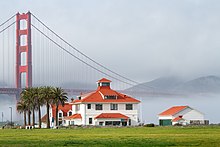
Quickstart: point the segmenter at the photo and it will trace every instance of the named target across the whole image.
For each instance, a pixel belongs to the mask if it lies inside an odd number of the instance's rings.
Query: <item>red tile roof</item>
[[[111,89],[110,86],[99,86],[96,90],[87,94],[85,94],[81,96],[81,100],[74,100],[73,103],[81,103],[86,102],[84,103],[98,102],[102,103],[103,101],[103,103],[107,102],[105,103],[114,102],[123,102],[121,103],[126,102],[124,103],[130,102],[135,103],[139,103],[140,101],[136,99]],[[103,95],[104,96],[115,96],[118,98],[116,99],[104,99]],[[105,78],[102,79],[98,81],[107,81],[107,79],[103,79]]]
[[[99,83],[105,82],[110,83],[111,81],[105,78],[103,78],[97,81]]]
[[[72,115],[65,118],[66,119],[81,119],[82,118],[81,114],[74,114]]]
[[[118,95],[116,91],[112,90],[108,87],[100,87],[98,88],[100,93],[104,95],[113,96],[117,96]]]
[[[92,102],[101,102],[105,103],[106,101],[106,103],[113,102],[130,102],[139,103],[140,101],[136,99],[126,95],[122,94],[118,92],[116,92],[117,99],[104,99],[100,93],[99,94],[99,90],[96,91],[90,95],[80,100],[74,100],[73,103],[77,103],[82,102],[80,103],[87,102],[85,103]]]
[[[63,116],[67,116],[67,112],[70,110],[72,110],[72,104],[68,103],[65,103],[64,106],[60,105],[58,107],[58,112],[60,109],[63,113]],[[56,106],[54,105],[52,105],[52,115],[54,118],[55,120],[56,116]]]
[[[160,115],[173,115],[179,112],[188,107],[189,106],[175,106],[173,107],[172,107],[165,111],[159,114]]]
[[[175,118],[171,121],[173,122],[177,122],[182,119],[183,119],[182,116],[179,116]]]
[[[42,122],[46,122],[47,120],[47,114],[45,114],[41,119]]]
[[[123,119],[127,119],[130,117],[127,117],[127,116],[120,113],[102,113],[94,118],[97,118],[95,119],[100,118],[116,118]]]

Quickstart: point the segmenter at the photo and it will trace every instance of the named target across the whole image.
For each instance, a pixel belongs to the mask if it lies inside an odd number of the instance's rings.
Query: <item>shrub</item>
[[[175,124],[173,125],[175,126],[184,126],[181,124],[177,123]]]
[[[149,124],[144,125],[144,127],[155,127],[155,124],[151,123]]]

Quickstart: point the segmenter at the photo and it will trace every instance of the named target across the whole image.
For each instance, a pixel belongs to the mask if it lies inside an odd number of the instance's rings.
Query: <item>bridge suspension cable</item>
[[[12,16],[11,17],[1,24],[0,23],[0,27],[7,23],[8,22],[16,16],[16,14]]]
[[[14,22],[12,23],[6,27],[1,30],[0,33],[0,34],[15,24],[17,22]]]
[[[32,14],[31,14],[35,20],[43,26],[43,31],[40,29],[36,25],[32,24],[31,25],[31,26],[46,38],[49,40],[59,48],[67,53],[82,63],[93,69],[98,72],[107,76],[118,81],[131,86],[135,86],[138,85],[138,88],[145,89],[147,88],[154,89],[153,87],[143,85],[139,85],[140,83],[136,81],[126,77],[110,69],[98,62],[93,59],[85,54],[75,47],[69,43],[51,29],[44,23],[34,15]],[[11,21],[16,15],[16,14],[12,16],[0,25],[1,28],[2,26],[2,30],[0,30],[0,34],[4,32],[4,31],[8,29],[16,23],[16,21]],[[48,29],[46,30],[48,31],[52,33],[52,35],[49,35],[48,32],[46,34],[44,28]],[[66,62],[67,61],[63,59],[63,55],[61,58],[62,62]],[[54,38],[52,36],[56,36],[56,40],[54,40]],[[58,44],[57,39],[58,38],[60,42]],[[4,26],[7,24],[7,27]],[[81,58],[79,56],[80,54]],[[9,42],[8,45],[9,47]],[[64,43],[64,47],[63,45]]]
[[[36,25],[31,24],[36,30],[42,34],[48,39],[58,46],[60,48],[69,54],[83,63],[99,72],[112,78],[121,82],[129,85],[132,86],[138,85],[140,86],[137,86],[143,89],[144,89],[148,88],[153,89],[153,87],[143,85],[139,85],[141,83],[138,82],[133,80],[132,80],[115,72],[101,64],[102,63],[99,63],[82,52],[75,47],[73,46],[56,33],[51,29],[44,23],[33,14],[32,13],[33,18],[34,18],[41,24],[46,28],[53,34],[61,40],[66,44],[72,49],[74,50],[83,56],[87,59],[91,61],[100,67],[115,75],[125,80],[122,80],[105,72],[104,72],[90,64],[86,62],[70,52],[60,45],[55,41],[49,37],[42,31],[35,26]],[[130,82],[128,82],[124,81],[126,80]]]
[[[0,65],[1,69],[0,70],[0,78],[1,86],[8,87],[13,86],[14,88],[14,74],[15,76],[14,67],[14,55],[15,57],[14,50],[14,41],[15,35],[11,35],[14,33],[15,23],[16,23],[14,19],[15,15],[12,16],[4,22],[0,24],[0,35],[1,33],[0,40],[0,45],[1,43],[0,50],[1,61]]]
[[[75,55],[71,53],[71,52],[67,50],[63,47],[57,43],[52,39],[49,37],[35,26],[32,24],[31,23],[32,27],[33,27],[44,36],[59,47],[61,49],[69,54],[83,63],[97,71],[101,73],[114,79],[129,85],[133,86],[135,85],[121,80],[117,78],[112,76],[109,74],[102,71],[95,67],[90,64],[89,64]]]

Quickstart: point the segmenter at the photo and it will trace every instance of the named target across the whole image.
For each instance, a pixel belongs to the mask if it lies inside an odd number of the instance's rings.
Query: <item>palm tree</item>
[[[29,88],[29,92],[30,106],[32,110],[32,124],[34,128],[35,125],[35,111],[37,108],[37,102],[38,92],[38,88],[36,87],[34,88]]]
[[[47,111],[47,128],[50,128],[49,113],[49,108],[51,103],[52,97],[53,99],[52,87],[48,86],[44,87],[43,87],[41,91],[42,96],[45,102]]]
[[[56,105],[56,126],[58,126],[58,106],[61,104],[63,107],[66,101],[68,101],[67,93],[65,93],[63,89],[59,87],[56,87],[52,89],[53,95],[53,99],[52,103]]]
[[[21,93],[21,99],[23,102],[23,104],[24,102],[27,107],[28,117],[28,125],[32,124],[31,123],[30,114],[31,116],[31,103],[30,94],[31,96],[30,88],[25,88]]]
[[[27,106],[22,99],[18,102],[17,103],[16,110],[17,108],[17,110],[20,114],[23,113],[24,117],[24,126],[26,126],[26,116]]]
[[[42,124],[41,119],[41,106],[43,106],[44,102],[44,101],[42,93],[42,89],[44,88],[40,87],[36,87],[35,91],[36,93],[35,92],[36,96],[36,101],[38,113],[39,123],[39,127],[40,129]]]

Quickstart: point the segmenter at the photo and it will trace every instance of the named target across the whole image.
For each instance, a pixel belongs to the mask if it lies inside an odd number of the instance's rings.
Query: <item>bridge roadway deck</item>
[[[16,95],[16,99],[18,100],[20,96],[20,94],[22,90],[21,88],[0,88],[0,94],[15,95]],[[64,89],[66,93],[70,96],[78,95],[86,93],[91,91],[92,90],[77,89]]]

